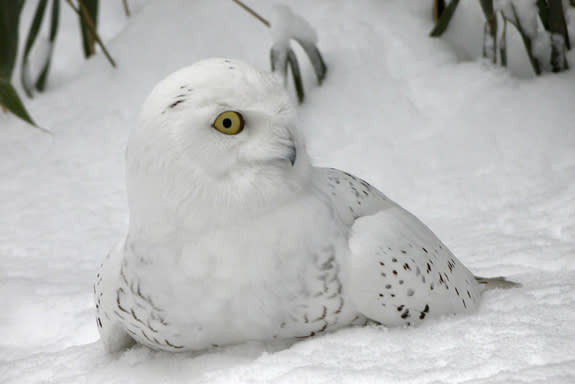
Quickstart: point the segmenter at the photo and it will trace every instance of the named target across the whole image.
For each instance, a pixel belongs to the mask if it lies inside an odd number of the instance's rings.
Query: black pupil
[[[231,119],[227,118],[225,118],[222,122],[223,126],[227,129],[228,129],[232,126],[232,122]]]

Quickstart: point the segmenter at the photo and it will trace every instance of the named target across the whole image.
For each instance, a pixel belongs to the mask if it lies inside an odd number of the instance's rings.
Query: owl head
[[[303,142],[296,130],[293,104],[281,83],[273,74],[260,71],[244,63],[234,60],[214,58],[202,61],[171,74],[155,87],[143,105],[139,123],[132,131],[128,142],[126,175],[131,218],[146,211],[153,214],[193,215],[200,211],[222,214],[247,209],[253,212],[259,208],[268,209],[272,205],[306,188],[311,168]]]

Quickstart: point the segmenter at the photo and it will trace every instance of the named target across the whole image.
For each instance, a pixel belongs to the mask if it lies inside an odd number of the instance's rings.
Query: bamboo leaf
[[[99,45],[107,59],[113,67],[116,67],[116,63],[110,55],[108,51],[99,36],[97,32],[96,25],[94,24],[85,8],[81,9],[75,6],[72,0],[66,0],[67,2],[72,8],[75,12],[85,23],[91,35]],[[78,0],[81,2],[83,0]]]
[[[563,36],[567,50],[571,50],[571,45],[569,37],[563,4],[561,0],[549,0],[549,12],[550,16],[549,29],[548,29],[551,33],[555,33]]]
[[[4,79],[0,78],[0,103],[12,113],[21,119],[27,122],[32,125],[37,126],[36,124],[28,113],[16,91],[10,83]]]
[[[549,0],[549,31],[551,34],[551,64],[553,72],[560,72],[568,69],[568,63],[566,59],[566,49],[570,49],[570,42],[565,20],[562,0]]]
[[[325,77],[327,72],[327,68],[320,52],[314,44],[307,41],[302,40],[298,39],[294,39],[299,43],[310,60],[314,69],[316,76],[318,80],[318,84],[321,85]]]
[[[443,0],[434,0],[433,5],[433,17],[434,23],[437,23],[439,19],[445,8],[445,1]]]
[[[304,93],[303,82],[301,77],[301,73],[297,59],[297,58],[293,50],[291,48],[288,50],[287,61],[291,69],[294,83],[299,103],[302,103],[304,100]]]
[[[39,0],[28,34],[25,45],[21,66],[20,80],[25,92],[29,98],[33,96],[32,92],[33,86],[29,77],[29,65],[28,61],[29,55],[38,35],[38,33],[42,25],[43,20],[48,1],[46,0]]]
[[[274,44],[271,49],[270,52],[271,71],[274,72],[279,70],[282,78],[286,79],[287,69],[287,50],[290,47],[287,47],[282,44]]]
[[[37,90],[42,91],[45,89],[46,80],[50,67],[55,41],[59,27],[59,16],[60,0],[53,0],[52,5],[51,22],[50,26],[49,43],[50,43],[49,52],[46,61],[38,78],[36,82],[35,86]]]
[[[98,20],[99,0],[78,0],[80,12],[79,17],[80,25],[82,36],[82,40],[85,57],[91,57],[95,52],[95,37],[92,32],[92,28],[97,29]],[[89,25],[90,22],[93,25]]]
[[[273,47],[272,48],[270,51],[270,56],[271,72],[275,72],[276,68],[276,64],[278,60],[277,57],[277,51],[275,51]]]
[[[549,30],[549,7],[546,0],[537,0],[536,4],[538,8],[538,11],[540,19],[543,25],[546,30]]]
[[[484,28],[483,53],[483,57],[489,57],[493,63],[497,63],[497,18],[494,9],[493,4],[493,0],[480,0],[481,6],[486,19],[486,22]],[[490,47],[487,43],[488,41],[492,43]]]
[[[304,98],[304,91],[300,68],[295,53],[290,47],[281,43],[279,44],[275,44],[270,51],[270,59],[272,72],[279,71],[284,83],[287,81],[288,67],[291,69],[294,85],[299,103],[303,102]]]
[[[127,0],[123,0],[122,2],[123,2],[124,9],[126,17],[130,17],[130,11]]]
[[[430,34],[431,37],[438,37],[442,35],[446,30],[460,0],[451,0],[450,2],[441,14],[438,21],[433,29]]]
[[[507,19],[504,17],[502,18],[503,22],[503,27],[502,34],[500,40],[499,46],[500,54],[501,65],[504,67],[507,67],[507,56],[506,41]]]
[[[513,13],[513,19],[508,19],[509,22],[515,26],[519,33],[523,41],[526,51],[535,73],[539,76],[541,73],[541,69],[540,65],[538,61],[535,57],[533,53],[532,46],[533,43],[531,39],[527,34],[523,27],[516,10],[512,2],[510,5]],[[505,19],[505,15],[503,13],[504,17]]]
[[[24,0],[0,0],[0,78],[10,80],[12,75],[17,56],[19,36],[19,24],[21,11],[24,4]]]

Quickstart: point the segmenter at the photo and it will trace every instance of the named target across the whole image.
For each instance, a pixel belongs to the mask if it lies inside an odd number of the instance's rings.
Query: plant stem
[[[95,54],[95,39],[90,26],[87,27],[90,29],[86,32],[82,27],[82,32],[86,34],[85,41],[85,45],[87,52],[87,57],[91,56]],[[90,14],[84,1],[82,0],[78,0],[81,17],[88,26],[88,19],[94,27],[92,17],[90,17]]]
[[[561,0],[549,0],[549,10],[550,18],[549,29],[551,33],[560,34],[564,38],[566,50],[571,50],[571,45],[568,32],[565,18],[565,14]]]
[[[434,23],[437,23],[439,19],[445,8],[445,1],[443,0],[434,0],[433,7],[433,17]]]
[[[560,72],[569,68],[565,55],[565,51],[571,48],[568,32],[566,26],[562,0],[549,0],[549,30],[551,33],[551,42],[552,46],[551,59],[552,68],[553,72]]]
[[[430,37],[438,37],[442,35],[446,30],[451,19],[457,7],[459,0],[451,0],[450,2],[443,11],[440,16],[434,28],[430,33]]]
[[[483,57],[490,57],[495,64],[497,60],[497,18],[493,6],[493,0],[481,0],[480,3],[486,19],[486,26],[494,46],[491,47],[491,52],[487,52],[485,44],[486,39],[485,35],[486,30],[484,28],[484,38]]]
[[[83,13],[78,9],[71,0],[66,0],[67,2],[79,16],[83,18],[88,26],[90,32],[98,44],[102,49],[103,52],[112,66],[117,67],[115,62],[108,52],[100,38],[90,17],[86,12],[85,7],[82,7]]]
[[[528,56],[531,63],[534,71],[536,75],[540,75],[542,71],[537,58],[534,55],[532,47],[532,40],[527,34],[522,25],[516,10],[515,6],[511,2],[511,9],[513,13],[514,20],[508,20],[515,25],[521,36]]]
[[[239,0],[233,0],[233,1],[260,21],[269,28],[271,25],[268,21],[252,9],[245,4],[243,3]]]
[[[503,67],[507,67],[507,56],[506,41],[506,37],[507,21],[502,12],[503,28],[499,44],[500,58],[501,64]]]
[[[129,17],[130,17],[130,12],[127,0],[123,0],[123,4],[126,16]]]

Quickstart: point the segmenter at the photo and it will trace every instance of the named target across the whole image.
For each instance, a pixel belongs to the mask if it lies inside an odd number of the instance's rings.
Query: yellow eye
[[[213,124],[213,127],[224,134],[233,135],[240,133],[243,129],[244,125],[244,121],[242,116],[240,113],[233,111],[225,111],[218,115],[216,119]]]

